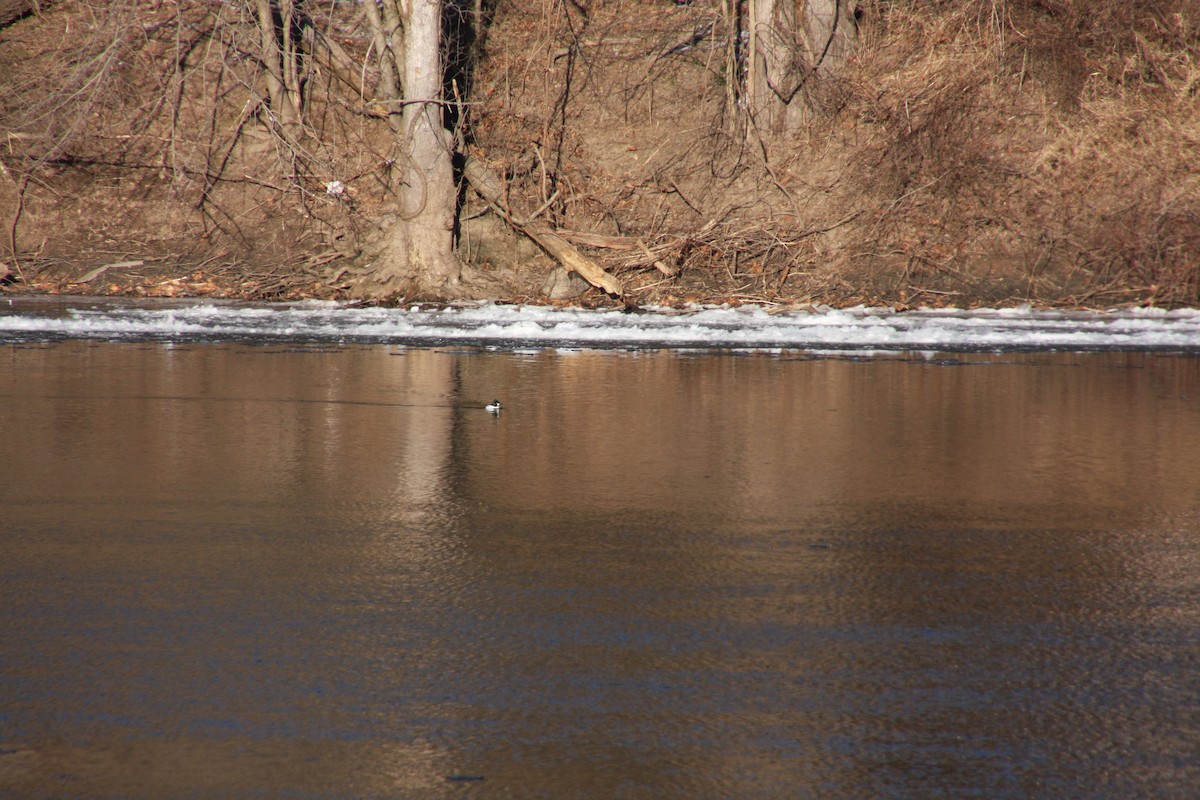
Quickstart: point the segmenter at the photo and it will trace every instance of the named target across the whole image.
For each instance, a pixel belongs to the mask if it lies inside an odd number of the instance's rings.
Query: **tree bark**
[[[836,73],[853,51],[857,41],[857,29],[852,4],[849,0],[807,0],[805,11],[806,42],[808,46],[811,69],[818,75],[823,77]]]
[[[748,20],[749,34],[747,88],[748,110],[760,136],[770,139],[792,132],[802,125],[811,111],[809,94],[814,87],[808,82],[834,75],[853,50],[857,34],[852,7],[848,0],[748,0]]]
[[[403,33],[403,140],[401,144],[401,183],[398,190],[400,217],[386,236],[369,281],[375,294],[406,294],[434,297],[449,297],[457,294],[462,266],[454,252],[453,235],[457,203],[457,191],[452,168],[453,140],[443,124],[443,85],[444,63],[441,42],[442,0],[410,0],[401,8]]]
[[[799,97],[805,77],[797,59],[797,35],[799,27],[796,12],[796,0],[750,0],[748,9],[749,39],[748,55],[747,94],[750,115],[760,135],[773,138],[794,129],[803,121],[803,98]]]

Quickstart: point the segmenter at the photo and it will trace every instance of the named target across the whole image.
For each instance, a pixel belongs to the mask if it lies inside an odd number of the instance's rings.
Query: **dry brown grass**
[[[862,193],[844,198],[867,206],[871,221],[848,256],[856,271],[886,288],[966,287],[983,298],[1098,304],[1125,302],[1194,304],[1200,301],[1200,195],[1198,191],[1200,112],[1200,15],[1185,2],[1056,2],[1032,0],[979,0],[956,3],[873,2],[851,106],[861,145],[849,149]]]

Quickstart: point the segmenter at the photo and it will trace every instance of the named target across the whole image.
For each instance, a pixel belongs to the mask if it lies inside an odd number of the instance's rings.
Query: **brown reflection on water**
[[[7,611],[0,655],[0,792],[81,796],[274,793],[331,796],[1122,796],[1141,785],[1174,797],[1200,778],[1194,765],[1170,769],[1199,728],[1189,681],[1200,653],[1200,361],[1129,354],[962,356],[948,362],[819,360],[779,356],[461,351],[65,343],[0,350],[0,451],[6,471],[0,597]],[[494,396],[506,404],[499,417],[481,409]]]
[[[355,353],[278,348],[130,346],[67,343],[15,351],[6,393],[12,420],[6,445],[22,463],[21,487],[37,497],[58,498],[66,487],[72,498],[91,499],[102,505],[123,499],[156,502],[212,490],[227,503],[245,503],[251,512],[260,504],[346,504],[365,497],[376,509],[390,505],[404,517],[438,505],[444,495],[439,483],[447,466],[453,410],[452,360],[421,351],[409,355],[362,350]]]
[[[586,352],[505,357],[361,347],[335,351],[208,346],[178,347],[67,343],[10,351],[8,447],[22,460],[22,484],[52,496],[66,480],[74,494],[106,499],[126,485],[168,497],[215,481],[246,502],[303,498],[343,506],[354,497],[407,518],[413,507],[477,501],[532,510],[564,508],[626,513],[674,504],[744,519],[796,517],[819,523],[821,513],[887,527],[950,522],[969,525],[1025,524],[1025,511],[1077,524],[1109,523],[1104,514],[1194,507],[1200,495],[1200,373],[1197,361],[1139,354],[990,356],[988,369],[895,361],[790,360],[771,357],[714,357]],[[493,395],[504,395],[507,407],[499,418],[475,411]]]
[[[500,364],[480,380],[464,369],[464,387],[500,384],[516,395],[502,427],[477,445],[489,451],[472,475],[494,503],[515,497],[526,508],[582,507],[615,512],[660,509],[663,496],[719,516],[800,518],[819,524],[821,514],[881,526],[938,524],[995,525],[1036,522],[1085,524],[1147,508],[1194,507],[1200,493],[1200,368],[1195,360],[1124,354],[990,356],[988,369],[894,361],[790,361],[764,357],[619,357],[584,351],[564,357],[549,353],[518,364]]]

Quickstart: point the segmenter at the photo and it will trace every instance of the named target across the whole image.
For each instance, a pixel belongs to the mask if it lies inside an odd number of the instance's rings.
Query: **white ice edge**
[[[197,301],[167,306],[89,303],[49,313],[35,305],[0,305],[0,340],[47,338],[189,340],[260,339],[264,340],[410,343],[457,342],[507,346],[769,348],[879,350],[1096,349],[1200,349],[1200,310],[1138,309],[1109,312],[1063,312],[1026,308],[973,310],[929,309],[902,312],[866,307],[771,313],[758,306],[694,308],[686,311],[650,308],[643,313],[492,304],[426,309],[361,308],[330,302],[312,301],[271,306]]]

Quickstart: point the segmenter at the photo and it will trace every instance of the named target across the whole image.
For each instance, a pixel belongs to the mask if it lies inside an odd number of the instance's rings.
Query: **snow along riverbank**
[[[127,341],[245,341],[380,343],[403,345],[465,344],[502,347],[694,348],[842,350],[855,351],[1160,350],[1200,352],[1200,310],[1135,309],[1103,313],[1051,311],[1029,309],[896,311],[874,308],[795,310],[773,313],[758,306],[675,309],[649,309],[637,312],[484,304],[451,307],[369,308],[318,301],[283,304],[256,304],[215,301],[139,301],[53,297],[0,298],[0,342],[18,342],[87,339]]]

